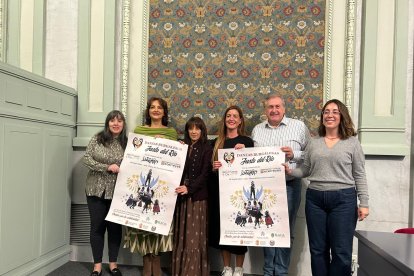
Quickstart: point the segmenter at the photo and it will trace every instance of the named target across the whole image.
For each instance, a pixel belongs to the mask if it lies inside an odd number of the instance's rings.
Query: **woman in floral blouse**
[[[93,136],[87,147],[86,152],[83,158],[83,162],[89,169],[86,181],[86,190],[87,202],[90,214],[91,225],[90,234],[90,240],[94,261],[94,267],[91,276],[100,276],[102,273],[102,259],[104,244],[105,231],[108,231],[108,241],[109,267],[112,275],[122,275],[117,266],[117,261],[118,253],[122,237],[122,227],[118,224],[106,221],[105,218],[109,210],[111,204],[117,176],[127,142],[125,117],[120,111],[114,110],[107,115],[105,122],[104,130]]]

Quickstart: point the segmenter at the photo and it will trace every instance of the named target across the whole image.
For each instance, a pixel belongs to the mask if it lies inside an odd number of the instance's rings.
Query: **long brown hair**
[[[341,139],[346,139],[352,136],[356,136],[358,134],[355,130],[354,125],[349,113],[348,109],[340,100],[336,99],[333,99],[326,102],[323,107],[320,116],[320,123],[318,129],[318,133],[320,137],[324,137],[326,134],[326,129],[323,123],[323,113],[325,110],[327,105],[333,103],[337,105],[340,113],[340,123],[338,127],[338,134]]]
[[[240,107],[236,106],[237,105],[232,105],[226,109],[223,115],[222,119],[219,124],[218,135],[214,146],[212,160],[213,161],[217,160],[218,149],[222,149],[226,138],[227,132],[227,127],[225,123],[227,114],[230,110],[237,110],[237,113],[238,111],[241,122],[237,129],[238,136],[239,135],[245,135],[245,125],[243,113]]]

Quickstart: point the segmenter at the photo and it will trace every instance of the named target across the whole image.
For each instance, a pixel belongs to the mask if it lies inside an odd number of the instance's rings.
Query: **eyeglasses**
[[[329,110],[325,110],[321,113],[326,116],[327,116],[331,114],[335,115],[336,116],[340,115],[341,114],[339,110],[335,110],[331,111]]]

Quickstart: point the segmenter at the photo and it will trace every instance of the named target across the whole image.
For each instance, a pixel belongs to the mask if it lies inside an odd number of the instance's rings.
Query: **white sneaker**
[[[235,268],[234,272],[232,276],[243,276],[243,268],[241,267],[235,267]]]
[[[233,276],[233,272],[231,267],[226,266],[225,268],[224,266],[223,272],[222,270],[221,276]]]

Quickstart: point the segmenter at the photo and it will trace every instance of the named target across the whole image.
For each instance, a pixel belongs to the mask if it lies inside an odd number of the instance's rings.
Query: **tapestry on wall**
[[[317,128],[323,95],[323,70],[325,19],[325,0],[296,1],[292,0],[277,1],[273,0],[151,0],[150,5],[148,81],[148,97],[155,96],[164,98],[169,104],[171,124],[181,134],[186,121],[192,116],[200,116],[206,123],[210,134],[216,134],[218,123],[221,119],[226,108],[231,105],[241,106],[246,119],[248,134],[263,117],[262,102],[269,93],[278,93],[284,97],[288,116],[303,120],[314,134]]]

